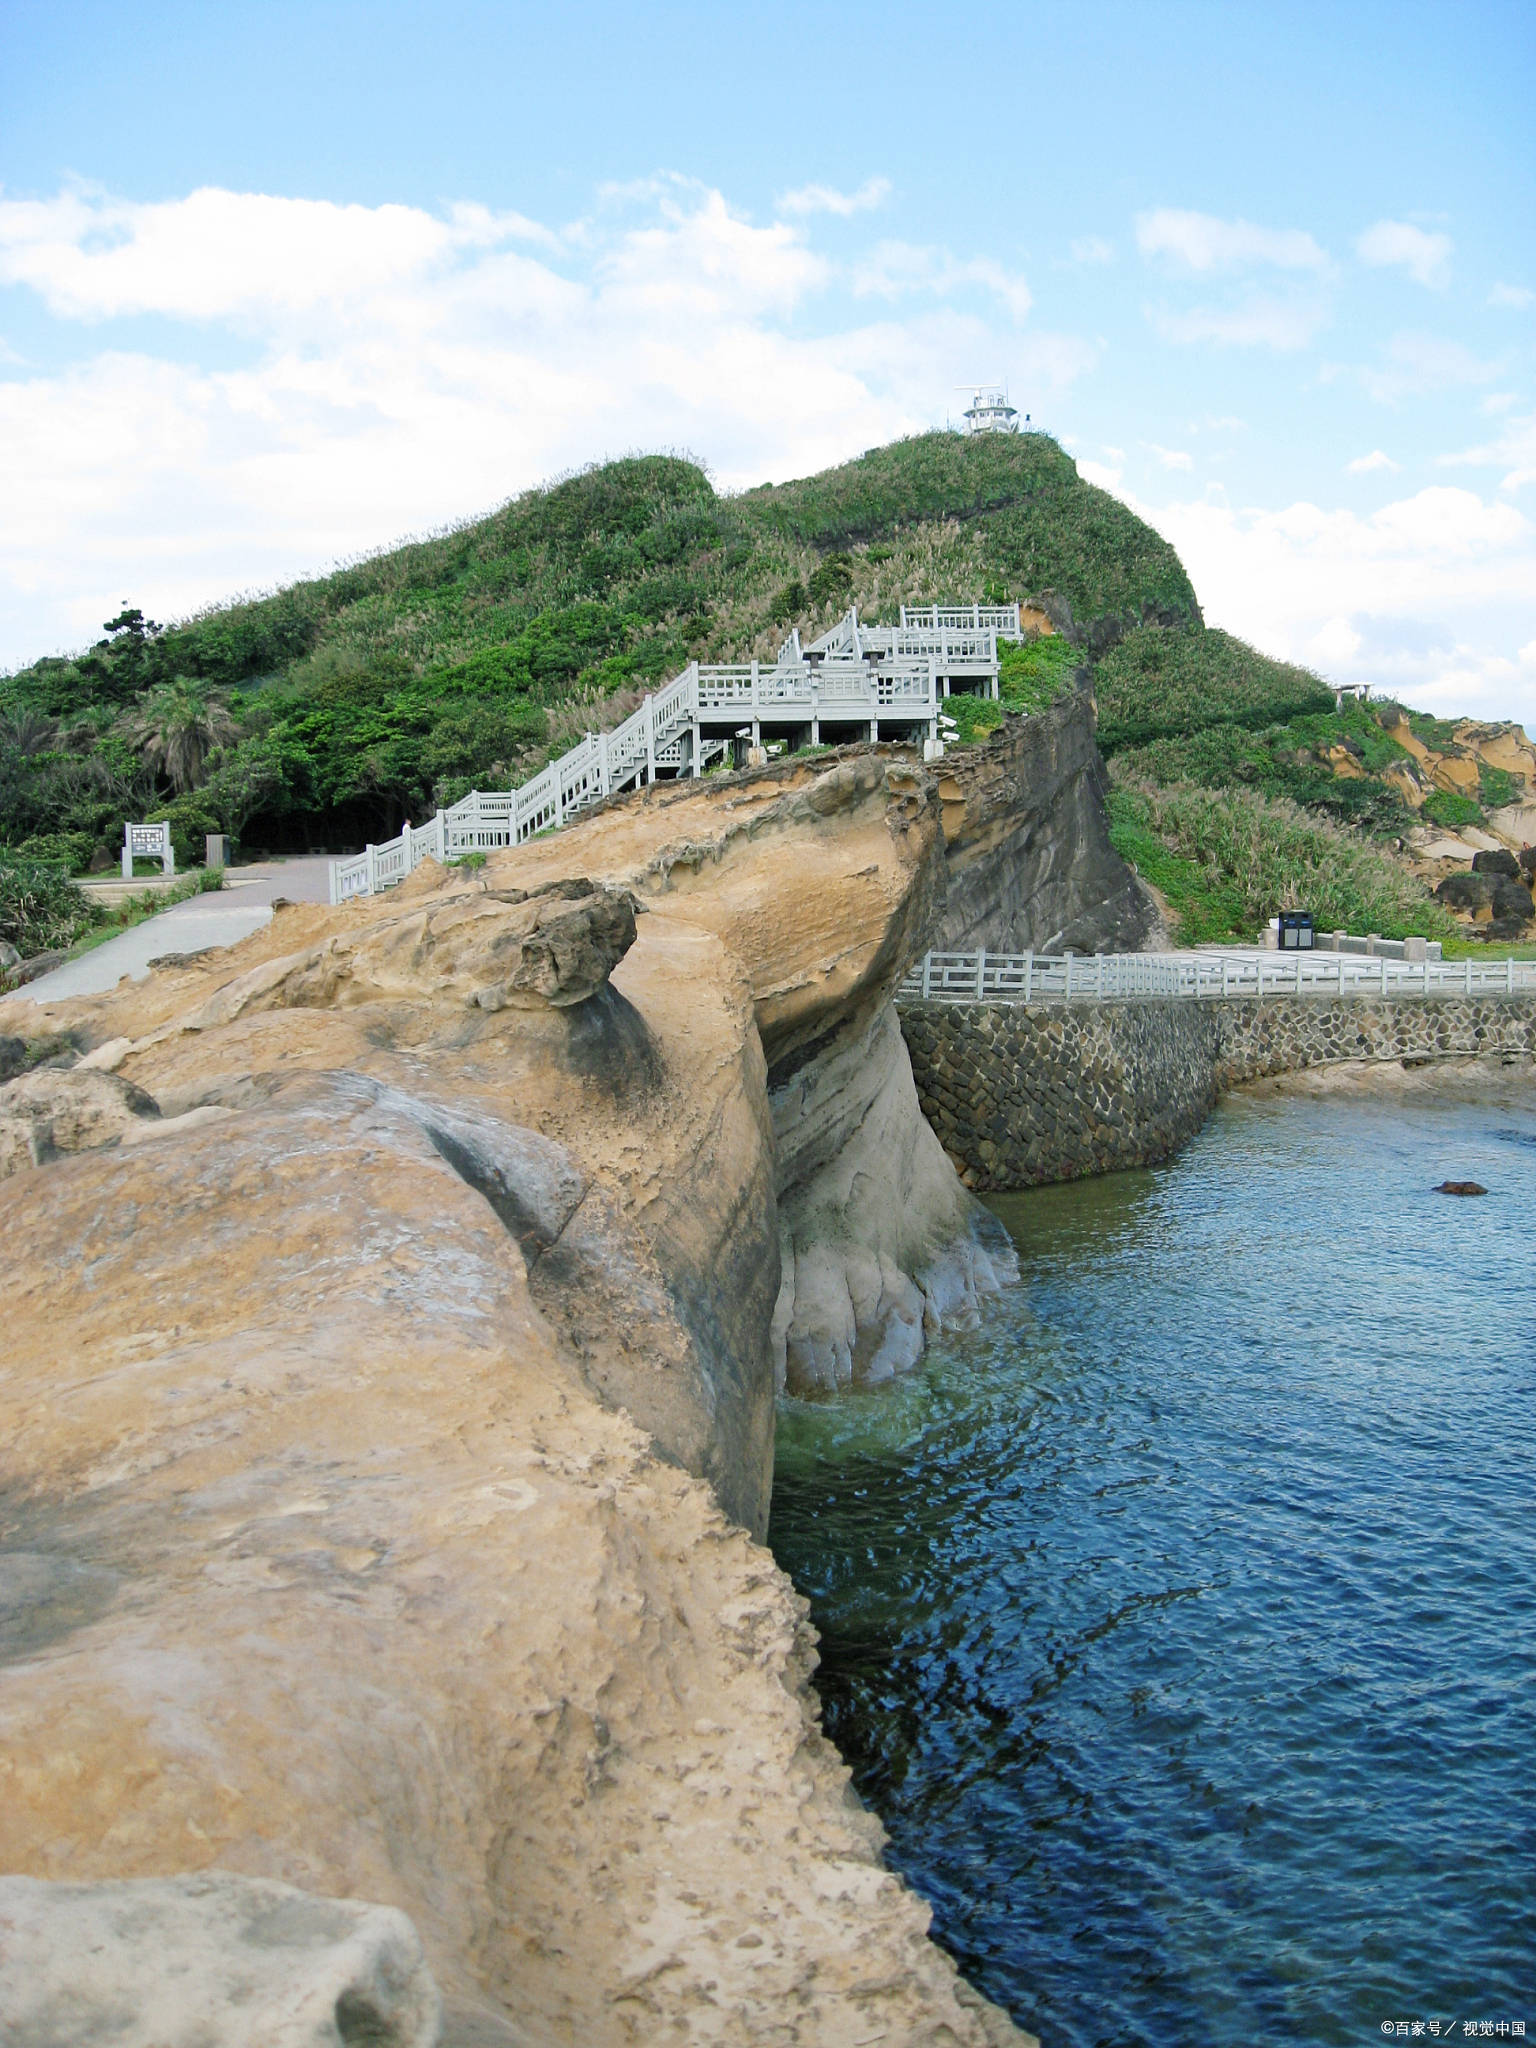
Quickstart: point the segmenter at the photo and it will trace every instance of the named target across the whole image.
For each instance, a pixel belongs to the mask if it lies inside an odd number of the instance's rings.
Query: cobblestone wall
[[[968,1186],[982,1193],[1074,1178],[1162,1160],[1199,1128],[1222,1091],[1244,1081],[1346,1060],[1398,1061],[1484,1054],[1536,1058],[1536,999],[1516,999],[1187,1001],[1086,1004],[902,1004],[901,1019],[923,1111]]]

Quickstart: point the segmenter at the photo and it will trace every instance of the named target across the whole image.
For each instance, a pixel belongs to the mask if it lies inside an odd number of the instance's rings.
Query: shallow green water
[[[771,1543],[814,1606],[828,1726],[892,1835],[892,1858],[935,1907],[935,1931],[978,1984],[1054,2048],[1062,2044],[1347,2043],[1381,2038],[1384,2021],[1536,2021],[1536,1090],[1513,1082],[1482,1096],[1277,1098],[1234,1102],[1167,1168],[1027,1194],[996,1205],[1021,1249],[1025,1276],[973,1333],[944,1340],[909,1382],[826,1404],[787,1403],[781,1414]],[[1462,1202],[1428,1192],[1445,1177],[1485,1182],[1489,1198]]]

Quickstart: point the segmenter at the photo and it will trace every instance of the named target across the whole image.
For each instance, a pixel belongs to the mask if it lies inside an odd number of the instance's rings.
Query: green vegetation
[[[1366,707],[1347,699],[1341,711],[1315,712],[1255,731],[1237,723],[1221,723],[1123,750],[1115,756],[1116,776],[1161,784],[1190,783],[1209,788],[1250,787],[1269,797],[1282,798],[1378,836],[1399,836],[1409,829],[1415,818],[1401,793],[1381,778],[1381,771],[1406,757]],[[1341,750],[1360,773],[1337,775],[1331,757]]]
[[[1009,710],[1033,714],[1047,708],[1072,686],[1073,677],[1083,658],[1081,651],[1062,635],[1045,635],[1017,646],[1004,643],[999,648],[999,685],[1002,704]]]
[[[1518,802],[1523,792],[1520,785],[1510,772],[1479,762],[1480,801],[1484,811],[1493,811]]]
[[[1177,941],[1190,946],[1254,937],[1253,925],[1240,892],[1199,860],[1179,852],[1158,833],[1148,796],[1122,788],[1113,790],[1109,796],[1110,836],[1115,848],[1164,899],[1175,920]]]
[[[1165,736],[1202,732],[1214,724],[1261,729],[1309,712],[1333,712],[1333,691],[1311,672],[1269,659],[1230,634],[1204,627],[1144,625],[1128,633],[1095,667],[1100,743],[1106,755]]]
[[[1005,713],[1003,705],[986,698],[962,694],[949,697],[942,708],[944,716],[953,722],[956,730],[952,735],[940,726],[947,742],[966,744],[982,739],[1002,725]]]
[[[816,633],[852,602],[869,618],[893,618],[900,603],[959,597],[1064,598],[1085,619],[1156,612],[1197,620],[1194,595],[1173,550],[1119,502],[1080,481],[1071,459],[1044,435],[966,439],[931,433],[881,449],[815,478],[722,499],[696,464],[674,457],[628,457],[522,495],[488,518],[165,628],[127,604],[92,648],[70,659],[48,658],[0,681],[0,850],[39,842],[76,872],[116,855],[125,818],[169,818],[180,862],[200,857],[203,834],[221,830],[247,845],[294,851],[384,838],[472,788],[518,784],[587,729],[606,729],[690,659],[770,658],[791,623]],[[1050,664],[1071,662],[1066,643],[1046,642],[1004,683],[1010,705],[1039,709],[1061,685]]]
[[[1435,789],[1425,798],[1421,813],[1433,822],[1447,828],[1454,829],[1466,825],[1477,825],[1484,822],[1483,812],[1477,803],[1458,792]]]
[[[30,861],[0,863],[0,941],[14,946],[23,959],[70,946],[93,924],[96,912],[83,891],[58,866]]]
[[[1446,937],[1457,931],[1455,921],[1392,857],[1356,835],[1289,802],[1246,789],[1217,790],[1190,785],[1161,786],[1121,782],[1111,795],[1111,835],[1118,850],[1168,895],[1186,944],[1219,937],[1254,939],[1275,910],[1301,907],[1312,911],[1321,926],[1394,936]],[[1157,848],[1180,864],[1163,868],[1173,886],[1159,879]]]

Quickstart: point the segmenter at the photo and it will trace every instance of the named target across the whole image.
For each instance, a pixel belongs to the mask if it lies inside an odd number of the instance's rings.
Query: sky
[[[1445,714],[1536,720],[1536,18],[1531,0],[1204,4],[996,5],[556,6],[0,0],[0,668],[87,644],[126,599],[165,621],[479,512],[576,465],[642,448],[688,451],[726,491],[803,474],[960,415],[971,380],[1004,380],[1016,405],[1179,547],[1211,622],[1269,651]]]

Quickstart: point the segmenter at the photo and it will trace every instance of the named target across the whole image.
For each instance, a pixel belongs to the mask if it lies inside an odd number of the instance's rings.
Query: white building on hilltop
[[[967,422],[969,434],[1019,432],[1018,410],[1010,404],[1005,386],[967,386],[972,392],[972,403],[963,416]]]

